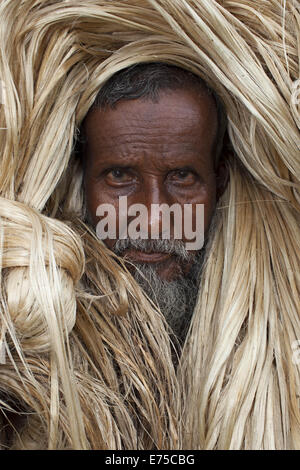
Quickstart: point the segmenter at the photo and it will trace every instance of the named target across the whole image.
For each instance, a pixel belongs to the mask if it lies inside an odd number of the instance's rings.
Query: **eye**
[[[129,183],[133,181],[135,177],[131,174],[130,169],[126,168],[122,168],[116,167],[117,168],[112,168],[108,169],[105,173],[105,179],[107,183],[112,185],[116,184]]]
[[[118,179],[122,179],[124,177],[125,173],[126,172],[122,169],[117,168],[115,169],[111,169],[109,173],[112,178]]]
[[[172,171],[169,176],[170,177],[171,181],[176,183],[183,184],[187,185],[195,183],[197,178],[197,175],[194,170],[193,170],[189,168],[182,168]]]

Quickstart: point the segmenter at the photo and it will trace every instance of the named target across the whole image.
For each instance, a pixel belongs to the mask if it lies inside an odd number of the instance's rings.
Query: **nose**
[[[164,184],[160,179],[156,178],[150,178],[145,185],[143,192],[144,196],[143,198],[145,206],[147,209],[147,226],[145,227],[147,230],[148,238],[162,238],[163,232],[171,230],[171,227],[165,227],[164,225],[171,224],[171,220],[163,217],[163,212],[164,208],[167,211],[173,201],[168,192]]]

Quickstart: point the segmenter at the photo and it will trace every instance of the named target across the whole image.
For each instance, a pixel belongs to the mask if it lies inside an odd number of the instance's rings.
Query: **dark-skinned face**
[[[224,182],[215,166],[215,140],[217,133],[217,114],[213,98],[204,92],[200,93],[194,90],[175,90],[161,92],[158,102],[144,99],[138,99],[118,102],[115,108],[93,109],[87,115],[84,125],[86,143],[83,157],[85,161],[84,184],[87,208],[92,225],[95,229],[100,217],[96,215],[97,208],[100,204],[107,203],[114,205],[118,218],[119,197],[127,196],[128,206],[138,203],[147,206],[149,216],[148,221],[149,231],[156,223],[161,231],[161,218],[153,219],[151,215],[151,204],[180,204],[183,210],[184,204],[192,204],[194,209],[197,204],[204,204],[204,229],[206,234],[213,214],[220,187]],[[124,253],[128,259],[134,263],[150,263],[154,266],[162,279],[173,280],[179,272],[188,272],[189,264],[178,266],[183,263],[174,255],[163,253],[144,253],[131,248]],[[115,239],[107,239],[103,242],[112,250],[114,246]],[[195,220],[192,227],[196,227]]]

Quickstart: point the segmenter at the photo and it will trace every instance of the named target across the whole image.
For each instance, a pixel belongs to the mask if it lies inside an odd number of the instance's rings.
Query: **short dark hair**
[[[160,92],[164,90],[172,90],[188,88],[204,91],[213,97],[216,106],[218,123],[218,129],[215,141],[215,146],[214,150],[216,157],[216,161],[218,161],[223,145],[223,141],[227,126],[227,117],[224,105],[218,95],[208,86],[206,82],[192,72],[170,64],[158,62],[135,64],[116,73],[101,87],[91,108],[91,109],[108,107],[113,108],[119,101],[143,98],[158,102]]]

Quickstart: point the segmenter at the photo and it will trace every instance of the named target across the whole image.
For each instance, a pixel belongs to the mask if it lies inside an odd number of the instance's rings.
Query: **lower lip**
[[[165,253],[147,253],[135,250],[130,250],[125,253],[126,258],[131,259],[129,260],[147,263],[152,263],[165,261],[171,257],[171,254]]]

